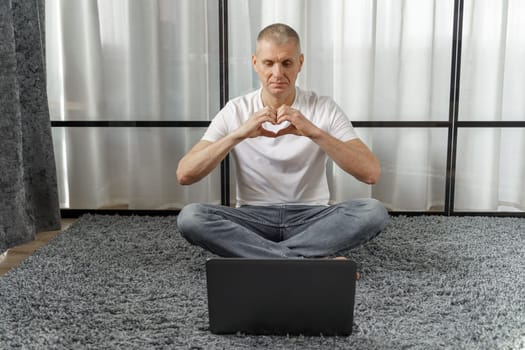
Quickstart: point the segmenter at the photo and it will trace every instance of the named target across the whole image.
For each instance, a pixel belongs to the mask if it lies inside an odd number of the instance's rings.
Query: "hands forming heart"
[[[300,111],[285,105],[283,105],[276,110],[270,107],[267,107],[254,115],[260,115],[262,123],[259,125],[262,130],[259,136],[274,137],[278,137],[290,134],[300,136],[306,136],[308,135],[307,131],[315,126],[303,116]]]
[[[277,109],[266,107],[252,115],[236,132],[236,136],[242,139],[247,138],[253,138],[261,136],[274,138],[289,134],[299,136],[312,137],[319,129],[312,123],[298,110],[286,105],[283,105]]]
[[[269,113],[271,119],[272,117],[274,121],[269,121],[262,123],[262,127],[271,132],[273,132],[277,137],[278,132],[286,128],[291,125],[290,121],[286,120],[283,120],[283,108],[286,106],[282,105],[276,112],[273,108],[269,108],[268,107],[269,111],[265,113]],[[279,123],[280,118],[281,120],[280,122]]]

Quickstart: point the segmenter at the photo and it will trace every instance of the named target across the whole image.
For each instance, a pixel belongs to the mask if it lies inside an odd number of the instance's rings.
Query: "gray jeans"
[[[202,247],[220,256],[227,257],[261,258],[312,257],[330,256],[342,250],[354,248],[374,238],[388,223],[388,213],[379,201],[372,199],[359,199],[328,206],[281,205],[275,206],[243,206],[239,208],[205,204],[189,204],[182,209],[177,220],[178,228],[182,235],[191,243]]]

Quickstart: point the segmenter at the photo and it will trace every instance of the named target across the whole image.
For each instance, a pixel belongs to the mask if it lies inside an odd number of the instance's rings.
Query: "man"
[[[326,175],[326,156],[330,157],[341,168],[359,180],[369,184],[376,183],[380,174],[380,165],[376,157],[357,136],[349,120],[333,100],[299,89],[295,83],[304,61],[298,34],[286,24],[273,24],[263,29],[257,37],[256,52],[252,57],[252,63],[262,85],[261,89],[230,101],[215,117],[201,140],[178,162],[177,177],[180,184],[189,185],[198,181],[207,175],[231,152],[237,175],[237,208],[204,204],[190,204],[183,208],[178,217],[178,229],[188,241],[223,257],[269,258],[274,257],[321,257],[330,256],[342,250],[353,248],[373,238],[386,226],[388,215],[384,207],[376,200],[364,198],[328,206],[329,193]]]

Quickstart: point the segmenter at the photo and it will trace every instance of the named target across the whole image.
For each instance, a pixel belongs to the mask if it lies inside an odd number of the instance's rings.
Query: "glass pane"
[[[190,202],[204,202],[220,204],[220,176],[217,168],[209,176],[197,183],[190,186],[182,186],[177,183],[176,170],[179,159],[201,138],[205,128],[108,128],[73,127],[69,128],[53,128],[53,136],[59,186],[60,204],[62,208],[77,209],[178,209]]]
[[[465,0],[464,7],[464,19],[462,41],[461,81],[459,119],[463,121],[525,121],[525,71],[522,66],[525,61],[525,20],[525,2],[520,0],[498,1],[485,1]]]
[[[179,1],[85,1],[46,0],[46,51],[49,107],[52,120],[210,120],[219,109],[219,67],[218,2],[202,0]]]
[[[358,131],[361,137],[369,146],[379,159],[381,163],[382,171],[381,177],[377,184],[370,186],[358,182],[352,179],[346,174],[336,182],[336,199],[340,200],[367,195],[382,201],[390,210],[401,211],[430,211],[443,212],[445,202],[446,166],[447,140],[448,132],[446,128],[359,128]],[[343,171],[339,170],[334,174],[339,175]]]
[[[229,0],[229,60],[230,96],[238,96],[259,87],[259,81],[251,66],[251,56],[255,49],[256,36],[262,27],[274,22],[284,22],[296,29],[301,38],[305,61],[297,83],[305,89],[316,91],[320,95],[332,96],[353,120],[404,120],[443,121],[448,120],[449,108],[450,72],[454,0],[440,1],[429,0],[407,1],[398,0],[378,1],[343,0],[339,1],[310,0],[306,1],[247,0]]]
[[[459,211],[525,211],[525,129],[521,128],[510,129],[506,128],[466,128],[459,129],[458,136],[457,161],[455,183],[455,203],[454,210]]]

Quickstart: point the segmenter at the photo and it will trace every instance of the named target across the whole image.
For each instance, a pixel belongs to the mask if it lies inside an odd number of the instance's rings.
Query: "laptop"
[[[217,334],[229,334],[234,333],[280,335],[292,334],[315,335],[350,335],[352,330],[355,293],[356,263],[350,260],[314,259],[256,259],[234,258],[213,258],[206,261],[206,271],[210,332]]]

